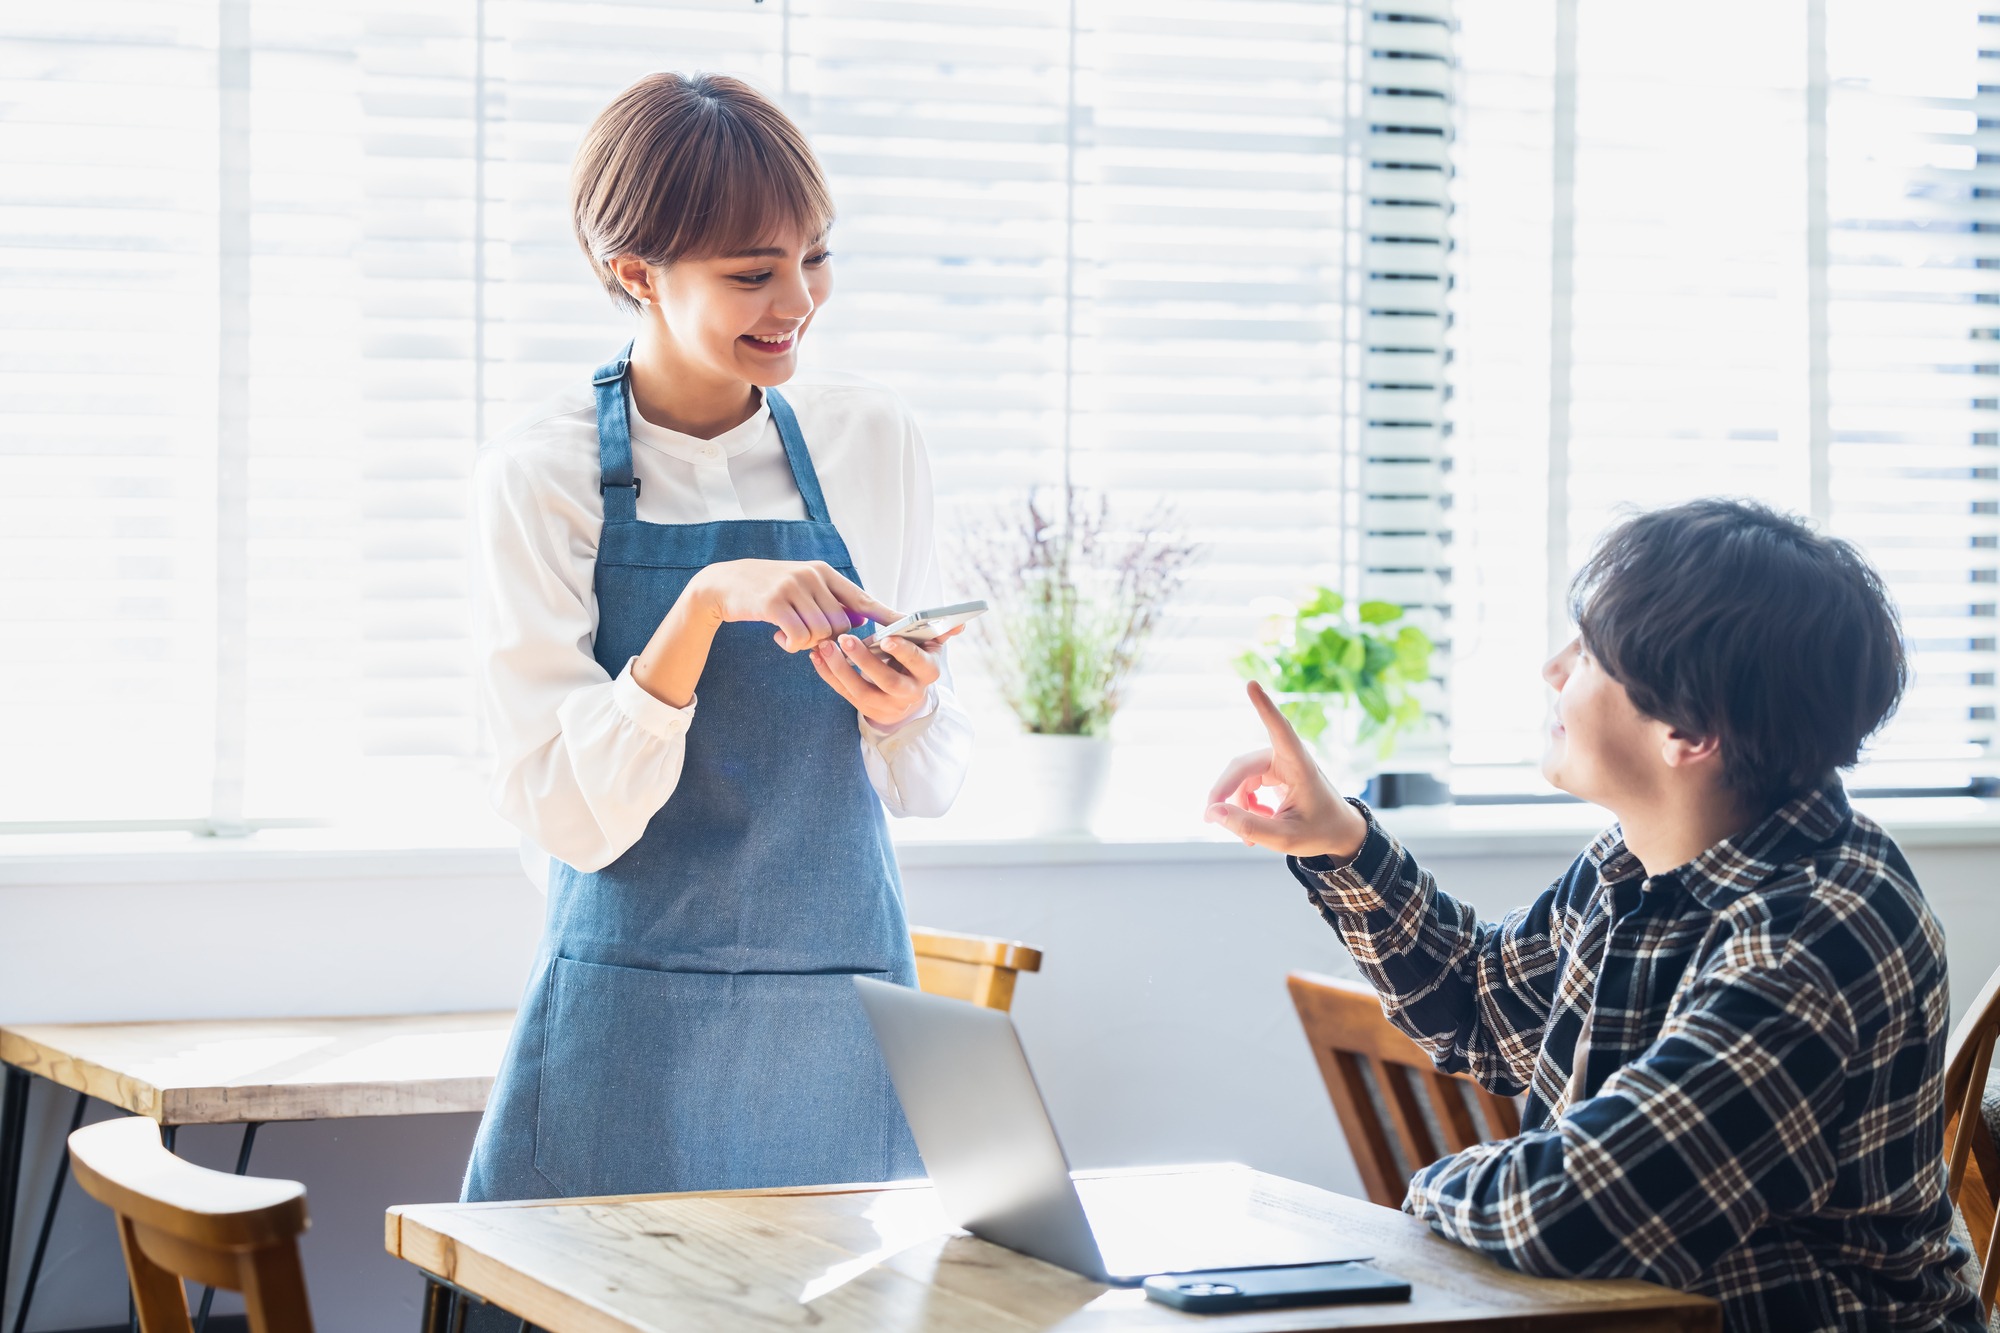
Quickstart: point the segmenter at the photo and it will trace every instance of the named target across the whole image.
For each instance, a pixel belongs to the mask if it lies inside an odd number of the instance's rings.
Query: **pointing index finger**
[[[1250,681],[1247,688],[1250,699],[1264,723],[1275,750],[1308,767],[1312,767],[1314,762],[1307,747],[1289,721],[1259,682]]]
[[[900,614],[874,598],[859,586],[835,571],[828,571],[825,577],[827,584],[843,605],[882,625],[890,624],[901,618]]]

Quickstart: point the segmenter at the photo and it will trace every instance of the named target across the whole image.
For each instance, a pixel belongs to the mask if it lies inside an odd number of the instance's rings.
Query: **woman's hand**
[[[748,559],[713,563],[696,574],[683,595],[718,622],[762,621],[775,626],[773,638],[787,653],[801,651],[850,631],[855,624],[871,619],[885,625],[900,617],[823,561],[797,562]]]
[[[929,686],[939,678],[944,643],[962,631],[963,625],[922,644],[894,636],[885,638],[883,651],[871,650],[859,637],[850,634],[819,646],[812,658],[822,680],[856,707],[862,716],[881,729],[896,726],[912,717],[924,704]]]
[[[1250,845],[1257,845],[1300,857],[1326,855],[1348,860],[1357,854],[1366,836],[1368,822],[1329,785],[1300,737],[1259,683],[1251,682],[1247,693],[1265,725],[1273,747],[1239,757],[1226,768],[1210,793],[1204,821],[1221,825]],[[1265,806],[1256,797],[1261,788],[1276,789],[1276,807]]]
[[[711,564],[694,575],[631,668],[634,681],[643,689],[675,709],[690,703],[717,631],[724,622],[761,621],[775,625],[773,639],[787,652],[801,651],[845,633],[862,620],[891,623],[899,616],[824,562],[739,560]]]

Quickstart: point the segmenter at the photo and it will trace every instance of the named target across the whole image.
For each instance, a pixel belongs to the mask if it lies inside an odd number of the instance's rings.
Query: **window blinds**
[[[2000,274],[2000,211],[1993,188],[1996,134],[2000,84],[2000,37],[2000,6],[1937,0],[1887,14],[1853,0],[1827,0],[1827,43],[1825,401],[1812,404],[1823,416],[1826,457],[1817,498],[1836,532],[1863,545],[1882,570],[1901,607],[1914,684],[1861,782],[1891,788],[1960,783],[1994,775],[1993,753],[2000,516],[2000,388],[2000,354]]]
[[[1357,492],[1361,519],[1360,595],[1402,605],[1437,643],[1427,706],[1433,725],[1399,744],[1397,766],[1417,770],[1436,767],[1448,756],[1449,729],[1444,704],[1451,682],[1449,489],[1447,347],[1455,28],[1448,0],[1414,4],[1382,2],[1367,12],[1363,117],[1353,137],[1362,144],[1361,301],[1349,303],[1359,326],[1362,467]]]
[[[1374,18],[1357,5],[1202,0],[1141,5],[1095,0],[1010,9],[937,3],[910,10],[848,0],[818,0],[792,29],[808,58],[793,70],[795,106],[822,151],[844,214],[836,234],[841,293],[816,326],[816,359],[869,374],[901,389],[924,421],[948,513],[970,522],[1004,498],[1072,476],[1136,520],[1163,502],[1207,550],[1116,727],[1128,744],[1240,746],[1246,715],[1229,661],[1258,631],[1255,598],[1302,595],[1316,582],[1356,591],[1353,575],[1369,561],[1368,594],[1440,607],[1442,208],[1446,32],[1441,10],[1406,5]],[[1379,495],[1358,504],[1364,474]]]
[[[609,96],[651,68],[739,74],[783,99],[816,142],[840,203],[835,292],[808,357],[887,381],[910,401],[930,439],[942,499],[963,511],[1073,475],[1136,516],[1164,499],[1209,552],[1119,727],[1129,742],[1238,744],[1244,724],[1228,660],[1257,630],[1250,600],[1325,583],[1422,605],[1443,636],[1442,258],[1449,30],[1436,3],[1017,0],[1003,4],[716,0],[602,7],[533,0],[414,0],[400,5],[212,1],[9,10],[4,33],[18,114],[0,147],[17,187],[0,223],[12,255],[4,499],[11,556],[0,707],[39,763],[8,774],[10,821],[161,821],[232,828],[337,814],[356,791],[422,816],[471,781],[477,751],[464,606],[465,483],[476,444],[613,351],[629,333],[575,253],[563,186],[576,137]]]
[[[1954,787],[1988,770],[1993,698],[1994,397],[1979,389],[1989,289],[1978,149],[1977,35],[1977,6],[1962,0],[1889,7],[1839,0],[1821,6],[1696,4],[1672,21],[1603,0],[1566,0],[1527,12],[1509,0],[1462,0],[1455,355],[1459,372],[1455,752],[1462,786],[1480,786],[1479,765],[1519,764],[1540,752],[1541,685],[1522,667],[1567,629],[1560,591],[1599,533],[1628,510],[1710,493],[1750,495],[1811,516],[1869,552],[1901,604],[1914,672],[1912,690],[1856,785]]]
[[[0,775],[7,818],[171,819],[207,816],[214,732],[218,207],[214,4],[162,4],[142,6],[14,6],[5,19],[5,76],[11,112],[0,135],[9,180],[0,225],[6,255],[4,436],[0,436],[0,619],[0,717],[14,761]]]

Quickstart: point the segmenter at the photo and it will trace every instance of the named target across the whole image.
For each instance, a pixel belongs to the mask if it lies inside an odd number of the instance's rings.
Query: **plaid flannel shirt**
[[[1979,1329],[1976,1300],[1955,1274],[1969,1255],[1948,1237],[1952,1215],[1942,1161],[1942,1071],[1950,1015],[1942,933],[1895,842],[1849,806],[1838,780],[1833,780],[1675,870],[1649,879],[1614,825],[1533,903],[1490,925],[1451,897],[1374,821],[1352,862],[1292,858],[1292,868],[1380,995],[1387,1016],[1450,1072],[1468,1071],[1490,1090],[1528,1096],[1521,1135],[1447,1157],[1416,1173],[1403,1207],[1441,1234],[1523,1272],[1549,1277],[1640,1278],[1719,1299],[1730,1331]]]

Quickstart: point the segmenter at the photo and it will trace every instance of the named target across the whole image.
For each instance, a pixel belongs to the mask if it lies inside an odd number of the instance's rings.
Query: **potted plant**
[[[1020,723],[1030,753],[1033,832],[1043,834],[1086,834],[1101,801],[1110,758],[1109,728],[1163,614],[1197,552],[1195,546],[1167,524],[1163,509],[1134,530],[1114,527],[1107,497],[1090,498],[1066,485],[1061,513],[1045,513],[1037,494],[969,532],[959,545],[965,575],[993,610],[972,624],[1001,695]]]
[[[1418,627],[1404,622],[1404,607],[1381,601],[1363,601],[1350,612],[1343,595],[1321,586],[1303,606],[1278,601],[1263,643],[1237,658],[1238,671],[1269,689],[1302,738],[1316,746],[1342,790],[1356,790],[1393,752],[1401,735],[1425,725],[1424,707],[1413,688],[1430,678],[1431,639]]]

